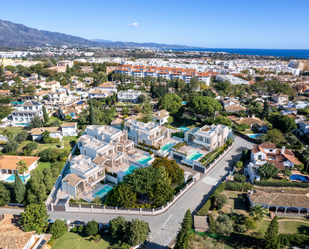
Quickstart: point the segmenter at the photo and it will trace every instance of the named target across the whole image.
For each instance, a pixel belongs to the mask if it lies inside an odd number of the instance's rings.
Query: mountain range
[[[46,31],[28,27],[22,24],[18,24],[8,21],[0,20],[0,46],[5,47],[16,47],[39,46],[46,46],[47,44],[54,45],[60,45],[83,46],[98,46],[116,48],[134,48],[149,47],[161,49],[197,49],[197,47],[193,47],[181,45],[172,45],[152,43],[141,43],[131,42],[113,41],[102,39],[93,39],[91,40],[80,37],[70,35],[57,32]]]

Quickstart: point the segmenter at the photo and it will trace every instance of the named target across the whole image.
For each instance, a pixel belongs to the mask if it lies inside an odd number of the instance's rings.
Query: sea
[[[254,49],[234,48],[207,48],[203,49],[176,49],[174,50],[189,51],[200,51],[221,52],[225,52],[230,54],[232,53],[246,55],[272,56],[281,57],[287,57],[302,58],[309,59],[309,49]]]

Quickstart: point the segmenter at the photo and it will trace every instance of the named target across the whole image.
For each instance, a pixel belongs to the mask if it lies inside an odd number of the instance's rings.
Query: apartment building
[[[143,93],[140,91],[135,91],[131,89],[126,90],[128,91],[119,91],[117,95],[117,98],[118,102],[125,102],[138,103],[138,97]]]
[[[124,125],[124,130],[127,131],[128,137],[128,139],[132,140],[136,144],[140,143],[144,143],[150,146],[152,145],[155,146],[161,146],[163,143],[164,139],[168,139],[171,138],[171,131],[168,129],[161,129],[161,127],[157,124],[153,122],[146,123],[140,122],[136,120],[131,119],[127,119]]]
[[[202,146],[211,152],[212,151],[216,148],[219,147],[223,146],[227,140],[229,132],[229,130],[227,126],[221,125],[212,125],[210,126],[206,125],[201,128],[196,128],[192,130],[185,133],[185,139],[184,137],[185,142],[190,143],[196,144]]]
[[[34,117],[37,116],[41,119],[43,117],[43,113],[42,109],[43,105],[37,102],[31,101],[27,101],[17,107],[16,109],[11,112],[12,118],[12,123],[10,123],[14,126],[26,126],[30,125],[31,122]]]
[[[238,77],[236,77],[232,75],[216,75],[216,80],[219,81],[223,82],[227,81],[231,84],[233,85],[242,84],[249,85],[249,82]]]
[[[208,86],[210,83],[210,75],[206,72],[199,72],[195,69],[178,68],[164,67],[150,66],[136,65],[124,64],[120,64],[115,70],[116,73],[126,74],[126,75],[140,78],[141,77],[145,77],[149,76],[154,77],[161,77],[165,79],[182,79],[187,83],[189,83],[191,79],[195,76],[200,80],[198,81],[204,81]]]
[[[283,105],[287,103],[289,99],[288,97],[290,96],[284,94],[280,93],[281,94],[273,94],[272,96],[272,100],[279,105]]]

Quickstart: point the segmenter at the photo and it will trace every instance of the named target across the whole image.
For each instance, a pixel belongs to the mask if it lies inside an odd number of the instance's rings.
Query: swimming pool
[[[309,181],[309,177],[307,176],[296,174],[294,174],[289,177],[291,180],[305,181]]]
[[[139,167],[133,166],[131,166],[122,172],[126,173],[125,174],[125,175],[132,174],[133,170],[137,169]]]
[[[94,198],[98,197],[100,198],[104,197],[111,189],[113,189],[111,186],[107,185],[106,186],[96,193],[91,196]]]
[[[16,126],[29,126],[31,124],[29,123],[15,123]]]
[[[142,164],[146,164],[153,158],[146,156],[143,157],[136,161]]]
[[[186,105],[188,102],[187,101],[183,101],[182,104],[182,105]]]
[[[5,180],[10,181],[15,181],[15,175],[11,175]],[[22,175],[18,175],[20,176],[22,181],[24,182],[24,176]],[[27,180],[30,175],[28,173],[26,176],[25,174],[25,179]]]
[[[252,134],[247,136],[251,137],[249,138],[257,138],[263,135],[264,134]]]
[[[196,160],[202,156],[202,154],[196,151],[188,157],[188,160],[193,160],[191,161]]]
[[[174,143],[170,142],[166,144],[161,147],[161,151],[166,152],[166,151],[170,151],[173,146],[173,144]]]
[[[190,129],[186,127],[181,126],[183,127],[177,128],[177,130],[185,131],[188,131]]]

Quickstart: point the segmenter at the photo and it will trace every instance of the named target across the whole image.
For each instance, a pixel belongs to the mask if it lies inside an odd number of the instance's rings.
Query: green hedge
[[[236,232],[232,232],[230,235],[232,238],[233,242],[246,247],[255,248],[262,248],[263,240],[262,238],[257,237],[249,235],[237,233]]]
[[[269,182],[259,181],[255,181],[255,185],[262,186],[279,187],[296,187],[305,188],[309,188],[309,183],[305,183],[291,182]]]
[[[303,148],[303,145],[302,144],[296,145],[292,145],[280,144],[276,144],[277,149],[278,148],[282,148],[284,145],[286,149],[295,149],[299,150]]]
[[[249,183],[242,183],[230,182],[226,182],[225,185],[225,190],[233,191],[237,191],[246,192],[249,190],[253,189],[254,187]]]
[[[308,235],[298,234],[280,234],[279,237],[279,241],[281,245],[286,246],[291,246],[289,245],[300,247],[304,247],[309,245],[309,237]]]
[[[215,221],[212,214],[209,214],[209,227],[210,225],[209,229],[212,234],[217,233],[217,229]]]
[[[198,216],[204,216],[208,214],[208,210],[209,210],[212,204],[211,201],[216,194],[220,194],[225,188],[225,184],[224,182],[220,184],[209,198],[206,203],[202,206],[196,214]]]

